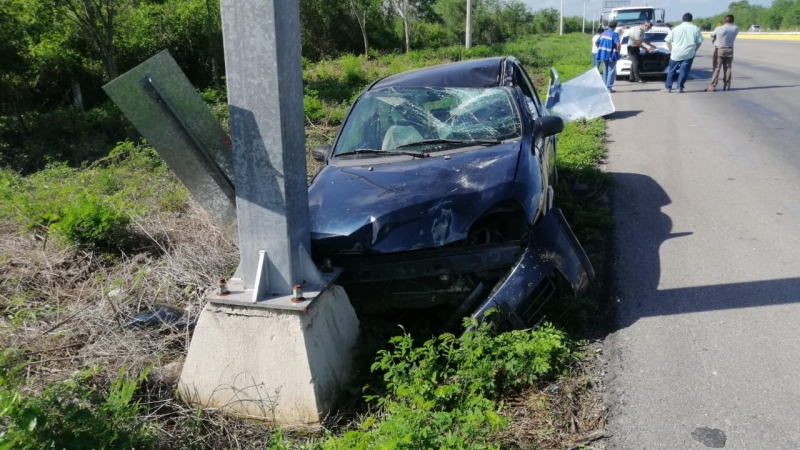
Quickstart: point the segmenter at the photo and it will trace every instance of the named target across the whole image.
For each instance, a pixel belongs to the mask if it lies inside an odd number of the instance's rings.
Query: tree
[[[24,33],[20,32],[24,25],[21,19],[23,6],[18,2],[3,0],[0,4],[0,116],[5,115],[14,116],[21,130],[27,132],[27,128],[22,115],[22,103],[27,91],[26,76],[29,66],[29,60],[27,56],[27,44]]]
[[[358,52],[363,44],[363,36],[359,36],[358,27],[353,18],[349,1],[335,0],[300,0],[300,14],[301,40],[303,48],[303,56],[314,59],[335,55],[342,52]]]
[[[364,42],[364,53],[365,57],[369,58],[369,42],[366,25],[368,14],[380,7],[381,0],[349,0],[352,12],[356,19],[361,30]]]
[[[559,17],[559,11],[553,8],[537,10],[533,15],[533,19],[534,33],[539,34],[555,33],[558,31]]]
[[[413,10],[413,6],[411,4],[412,0],[389,0],[403,22],[406,53],[410,52],[410,16]]]
[[[55,0],[54,5],[59,12],[76,24],[83,33],[93,44],[102,57],[108,81],[117,77],[114,44],[117,14],[121,8],[127,5],[127,0]]]

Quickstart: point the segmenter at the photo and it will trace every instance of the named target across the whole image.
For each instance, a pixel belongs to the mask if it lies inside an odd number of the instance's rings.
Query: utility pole
[[[465,47],[470,50],[472,42],[471,36],[472,30],[471,20],[472,12],[472,0],[467,0],[466,9],[466,30]]]
[[[586,0],[584,0],[583,3],[583,12],[582,29],[582,33],[585,33],[585,23],[586,5]]]
[[[560,15],[560,28],[559,26],[560,31],[560,35],[563,35],[563,14],[564,0],[561,0]]]

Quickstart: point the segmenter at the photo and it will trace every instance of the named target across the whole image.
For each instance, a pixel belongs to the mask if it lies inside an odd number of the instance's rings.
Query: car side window
[[[535,89],[526,73],[524,71],[521,66],[515,64],[515,82],[520,88],[525,96],[525,100],[529,110],[534,119],[535,119],[541,116],[540,107]]]

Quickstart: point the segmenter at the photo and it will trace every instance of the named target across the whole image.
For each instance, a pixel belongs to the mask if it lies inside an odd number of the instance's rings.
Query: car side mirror
[[[328,153],[331,149],[331,145],[321,145],[317,146],[312,149],[312,155],[313,159],[320,162],[324,162]]]
[[[557,116],[543,116],[536,119],[534,123],[534,135],[544,138],[558,134],[564,130],[564,122],[562,118]]]

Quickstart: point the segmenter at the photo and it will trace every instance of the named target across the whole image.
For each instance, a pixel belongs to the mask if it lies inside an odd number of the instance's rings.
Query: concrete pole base
[[[257,307],[207,304],[198,320],[179,382],[179,391],[183,399],[191,404],[220,409],[231,414],[270,421],[280,425],[291,426],[317,425],[331,412],[342,389],[352,380],[354,351],[359,331],[359,322],[345,292],[341,287],[333,285],[316,298],[305,312]]]

